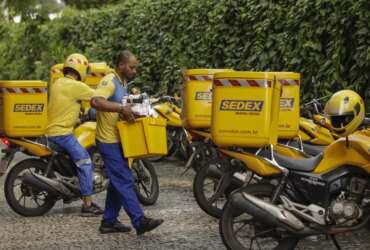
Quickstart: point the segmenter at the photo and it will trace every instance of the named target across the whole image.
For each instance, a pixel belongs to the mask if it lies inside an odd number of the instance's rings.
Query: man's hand
[[[135,121],[135,116],[131,108],[131,105],[125,105],[124,107],[123,105],[120,113],[120,118],[123,120],[127,121],[129,123],[134,123]]]

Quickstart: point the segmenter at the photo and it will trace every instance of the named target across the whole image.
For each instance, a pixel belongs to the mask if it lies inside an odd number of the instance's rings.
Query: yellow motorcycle
[[[300,117],[299,124],[299,135],[302,141],[302,146],[305,153],[309,155],[315,156],[320,153],[323,153],[326,147],[340,137],[336,133],[332,131],[330,121],[323,114],[323,108],[320,100],[326,99],[329,97],[327,96],[318,99],[314,99],[311,101],[302,105],[301,109],[301,113],[304,115]],[[368,126],[369,122],[369,118],[365,117],[363,123],[361,124],[360,129]],[[293,143],[293,146],[299,146]]]
[[[264,178],[265,182],[250,185],[233,192],[224,208],[222,217],[220,221],[220,232],[224,243],[228,249],[295,249],[299,240],[307,236],[322,234],[329,235],[338,249],[339,245],[335,238],[336,234],[360,229],[366,226],[370,218],[370,141],[368,136],[369,132],[358,131],[352,134],[360,125],[364,117],[364,105],[360,96],[352,91],[347,90],[338,92],[332,96],[326,105],[325,111],[330,118],[331,125],[337,134],[343,136],[332,143],[325,149],[324,153],[308,159],[296,159],[284,156],[272,150],[273,146],[269,147],[269,153],[265,155],[244,152],[236,153],[229,150],[221,150],[224,154],[236,157],[245,163],[254,172]]]
[[[187,148],[184,148],[181,142],[185,140],[185,136],[180,116],[181,112],[181,108],[179,106],[178,101],[176,98],[169,96],[163,96],[158,99],[152,100],[153,108],[157,115],[167,120],[167,142],[168,154],[163,157],[151,158],[152,161],[161,161],[164,157],[173,156],[177,156],[183,160],[187,159]]]
[[[62,199],[66,204],[80,198],[79,183],[75,166],[68,156],[61,148],[49,142],[46,137],[36,138],[21,138],[1,137],[2,142],[8,146],[3,151],[5,154],[1,162],[3,170],[6,170],[17,152],[21,152],[33,157],[22,160],[14,165],[6,176],[4,188],[6,200],[10,207],[17,213],[24,216],[41,216],[48,212],[54,205],[57,201]],[[94,165],[93,180],[93,185],[94,193],[98,193],[106,190],[109,180],[101,157],[95,146],[95,136],[96,122],[85,122],[76,128],[74,133],[81,145],[86,148],[90,155]],[[144,159],[137,159],[132,162],[131,167],[135,181],[135,190],[140,201],[144,205],[152,205],[158,200],[159,190],[158,178],[155,169],[149,161]]]
[[[219,219],[222,215],[222,209],[228,197],[232,191],[243,186],[246,186],[261,179],[260,177],[248,169],[250,168],[240,159],[240,152],[244,152],[246,148],[235,148],[231,151],[227,151],[235,153],[225,154],[223,150],[214,146],[211,154],[208,154],[208,157],[201,157],[204,161],[197,164],[203,164],[198,170],[195,175],[193,183],[193,193],[196,201],[200,208],[209,215]],[[294,158],[304,158],[311,157],[297,148],[284,144],[278,144],[275,149],[280,154]],[[267,150],[263,150],[258,153],[261,154],[267,154]],[[258,151],[256,150],[247,149],[250,153]]]

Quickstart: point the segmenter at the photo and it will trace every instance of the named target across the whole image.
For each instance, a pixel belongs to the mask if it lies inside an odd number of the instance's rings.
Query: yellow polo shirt
[[[118,131],[116,125],[119,120],[119,114],[115,112],[107,112],[97,111],[97,120],[96,139],[104,143],[119,143],[120,139]],[[121,103],[123,96],[127,94],[127,91],[125,87],[125,84],[116,73],[110,73],[103,78],[99,84],[95,92],[94,97],[103,97],[109,101]]]
[[[68,77],[64,77],[59,79],[50,86],[49,94],[48,113],[48,125],[46,131],[46,135],[51,136],[57,136],[71,134],[78,119],[82,100],[90,100],[94,93],[94,90],[84,83],[73,79]]]

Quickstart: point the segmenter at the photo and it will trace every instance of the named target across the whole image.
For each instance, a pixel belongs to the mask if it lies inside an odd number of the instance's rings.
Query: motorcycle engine
[[[330,213],[332,218],[334,218],[337,224],[341,224],[353,220],[360,218],[362,214],[362,209],[355,203],[357,202],[346,200],[338,200],[333,202],[330,208]]]
[[[367,186],[367,180],[357,177],[353,177],[349,180],[349,184],[346,191],[342,191],[340,195],[332,202],[329,208],[329,214],[330,218],[334,220],[338,224],[343,224],[349,226],[355,224],[357,219],[361,218],[363,211],[361,207],[366,199],[364,195],[367,193],[366,184]]]
[[[98,152],[94,152],[91,156],[92,161],[94,166],[93,177],[93,186],[94,192],[99,192],[105,190],[107,187],[109,180],[107,177],[104,167],[104,163],[102,159],[100,154]]]

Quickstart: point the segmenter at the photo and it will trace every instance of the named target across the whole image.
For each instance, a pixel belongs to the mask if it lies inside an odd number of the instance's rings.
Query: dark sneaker
[[[91,206],[86,208],[85,206],[82,206],[81,211],[81,216],[86,217],[93,217],[98,216],[104,213],[103,212],[103,211],[97,204],[93,203],[92,202]]]
[[[139,227],[136,231],[137,235],[141,235],[152,230],[156,228],[164,222],[164,220],[160,219],[156,219],[148,218],[144,216],[141,220]]]
[[[125,225],[118,221],[117,222],[113,224],[102,221],[100,226],[99,229],[100,233],[103,234],[111,233],[124,232],[129,232],[131,231],[131,227]]]

